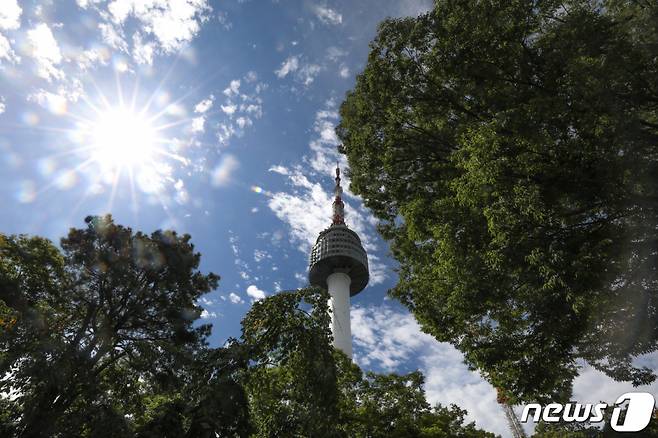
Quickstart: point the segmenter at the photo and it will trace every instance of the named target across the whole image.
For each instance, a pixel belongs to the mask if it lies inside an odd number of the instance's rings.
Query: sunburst
[[[40,127],[45,130],[58,133],[65,133],[70,142],[58,145],[58,152],[42,157],[60,170],[52,174],[50,182],[35,193],[37,197],[54,186],[69,190],[76,185],[84,191],[78,203],[71,208],[71,214],[75,214],[86,199],[109,192],[107,209],[112,212],[117,195],[130,199],[133,210],[136,214],[144,200],[152,200],[166,206],[170,199],[185,199],[184,186],[180,176],[181,170],[191,164],[187,147],[194,139],[191,130],[192,118],[187,115],[181,102],[188,96],[173,99],[164,91],[162,82],[151,95],[141,93],[136,80],[130,99],[124,99],[123,90],[118,77],[115,93],[104,93],[97,84],[90,80],[96,91],[93,95],[84,94],[77,105],[58,114],[70,119],[72,123],[69,128]]]
[[[155,160],[158,151],[156,147],[158,140],[157,132],[148,119],[141,112],[136,112],[129,108],[117,107],[100,114],[98,119],[85,128],[85,135],[90,141],[90,154],[94,161],[107,171],[114,172],[129,168],[138,168],[151,163]]]

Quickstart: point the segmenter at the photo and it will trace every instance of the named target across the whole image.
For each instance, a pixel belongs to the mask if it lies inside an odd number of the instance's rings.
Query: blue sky
[[[302,1],[238,0],[211,2],[204,0],[68,0],[32,1],[0,0],[0,232],[39,234],[57,241],[71,227],[82,227],[85,215],[111,212],[117,222],[147,232],[166,227],[190,234],[202,255],[202,269],[222,275],[220,288],[203,298],[204,319],[214,325],[212,343],[219,346],[228,336],[239,336],[239,322],[254,300],[306,284],[307,255],[319,231],[330,224],[332,175],[337,160],[345,167],[345,159],[336,153],[337,108],[363,67],[378,23],[386,17],[414,16],[432,7],[429,0]],[[469,410],[469,418],[489,430],[508,436],[503,413],[496,403],[494,389],[463,364],[460,352],[421,333],[415,321],[400,305],[386,298],[386,291],[395,284],[395,264],[375,230],[375,220],[356,197],[346,190],[347,224],[361,235],[371,260],[371,284],[353,300],[352,320],[356,361],[365,369],[403,372],[419,368],[425,373],[428,398],[431,402],[456,403]],[[585,367],[575,385],[575,397],[582,401],[612,400],[630,388]],[[658,369],[657,355],[641,359],[650,366]],[[657,385],[647,389],[656,394]]]

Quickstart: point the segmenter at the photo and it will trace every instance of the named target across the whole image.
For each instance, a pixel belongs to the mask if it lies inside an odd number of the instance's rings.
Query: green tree
[[[242,338],[228,340],[223,347],[212,348],[205,344],[210,326],[197,324],[201,309],[195,304],[201,295],[217,286],[218,276],[198,272],[200,255],[195,252],[188,235],[157,231],[149,236],[114,223],[108,216],[87,218],[87,229],[72,229],[59,249],[43,237],[0,236],[0,374],[0,393],[10,393],[10,397],[0,397],[0,435],[9,437],[136,438],[188,438],[298,436],[339,437],[459,437],[490,438],[494,435],[464,424],[464,412],[455,406],[430,408],[424,397],[422,374],[415,372],[405,376],[364,374],[348,357],[331,347],[327,292],[314,288],[279,293],[255,303],[242,321]]]
[[[640,385],[656,379],[650,368],[633,366],[634,357],[657,350],[658,183],[658,6],[655,2],[490,0],[437,0],[432,11],[419,17],[384,21],[372,45],[367,65],[343,103],[337,132],[350,165],[351,190],[360,195],[381,221],[380,229],[400,264],[398,285],[390,292],[413,312],[425,332],[462,350],[470,366],[477,369],[512,402],[567,399],[581,359],[615,379]]]
[[[200,256],[189,241],[191,236],[159,231],[148,236],[113,223],[111,216],[86,218],[87,229],[73,229],[61,242],[61,252],[48,241],[40,237],[3,236],[0,242],[0,300],[7,308],[3,313],[3,328],[0,332],[0,375],[9,376],[0,381],[0,392],[12,391],[17,396],[12,402],[14,435],[22,437],[84,436],[125,436],[131,428],[126,417],[141,412],[144,392],[166,393],[184,383],[187,377],[185,372],[195,353],[203,347],[210,327],[206,325],[193,325],[201,310],[195,303],[201,295],[216,287],[218,276],[198,272]]]
[[[466,412],[453,405],[449,408],[438,406],[433,408],[427,403],[423,386],[424,380],[420,371],[401,376],[370,373],[365,374],[346,356],[330,346],[329,318],[326,291],[315,289],[303,289],[298,291],[283,292],[256,303],[243,320],[243,343],[252,352],[248,355],[253,362],[248,374],[247,387],[251,419],[256,437],[284,436],[306,436],[372,438],[398,437],[437,438],[457,437],[472,438],[495,438],[494,434],[477,429],[473,423],[463,424]]]
[[[477,429],[473,423],[464,424],[466,412],[455,405],[444,407],[440,405],[431,408],[427,401],[423,387],[424,379],[421,373],[416,371],[405,375],[367,373],[366,377],[358,381],[359,387],[356,396],[357,413],[351,436],[362,438],[408,437],[429,438],[457,437],[472,438],[494,438],[495,434]]]
[[[330,319],[328,311],[328,293],[317,289],[303,289],[295,292],[283,292],[255,303],[242,322],[244,343],[250,351],[249,357],[252,362],[246,388],[250,402],[250,414],[256,437],[287,436],[344,436],[339,427],[337,372],[330,344]]]

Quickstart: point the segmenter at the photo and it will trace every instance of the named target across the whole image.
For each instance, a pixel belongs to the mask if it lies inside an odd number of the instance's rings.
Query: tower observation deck
[[[352,352],[350,317],[350,297],[356,295],[366,287],[369,277],[367,253],[363,248],[359,236],[345,225],[345,217],[340,174],[340,170],[337,166],[336,172],[333,207],[332,223],[329,228],[321,231],[311,252],[309,271],[309,280],[311,285],[326,288],[331,296],[329,304],[332,318],[332,332],[335,347],[341,350],[351,358]]]

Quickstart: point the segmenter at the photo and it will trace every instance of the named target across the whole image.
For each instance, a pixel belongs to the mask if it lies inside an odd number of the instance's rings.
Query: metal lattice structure
[[[512,433],[513,438],[528,438],[520,423],[516,415],[513,410],[512,406],[506,403],[502,404],[508,423],[508,424]]]
[[[510,430],[512,433],[513,438],[528,438],[512,407],[507,396],[506,395],[505,391],[500,388],[497,388],[497,400],[501,407],[503,408]]]

